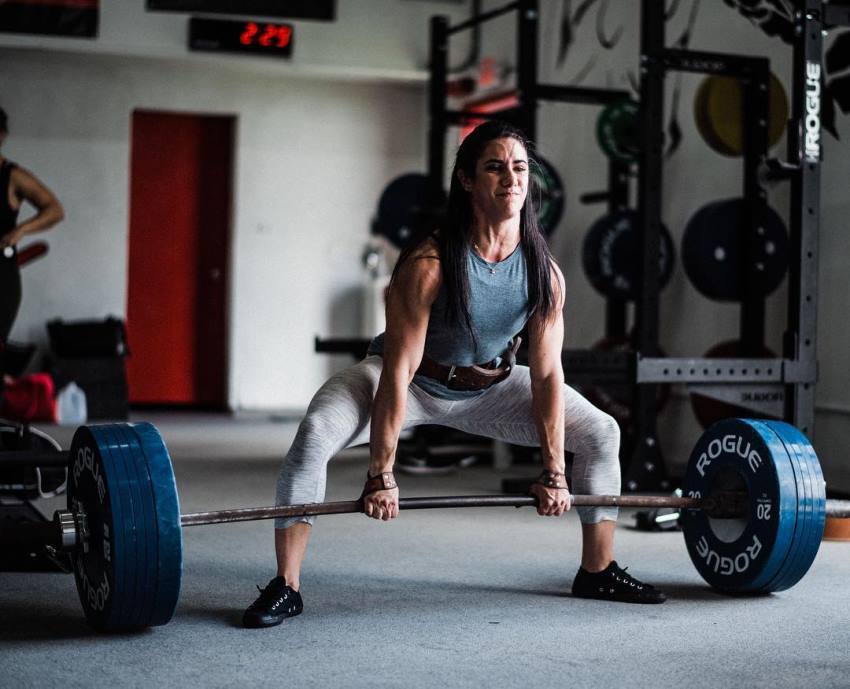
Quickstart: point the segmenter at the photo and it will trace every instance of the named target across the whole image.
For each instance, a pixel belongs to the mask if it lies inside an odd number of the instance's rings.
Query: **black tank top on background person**
[[[16,166],[16,164],[5,159],[0,167],[0,189],[3,193],[0,199],[0,237],[14,229],[17,224],[17,218],[20,210],[13,208],[9,202],[9,189],[11,173]]]
[[[0,345],[5,344],[14,322],[21,302],[21,285],[20,274],[17,263],[17,249],[10,251],[0,251]],[[5,159],[0,168],[0,237],[5,235],[16,227],[19,210],[12,207],[9,201],[9,190],[11,171],[17,165]]]

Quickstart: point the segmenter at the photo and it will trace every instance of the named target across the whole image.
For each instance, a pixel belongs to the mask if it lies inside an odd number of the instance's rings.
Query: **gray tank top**
[[[431,310],[424,349],[426,355],[440,364],[464,366],[496,362],[508,347],[513,336],[520,332],[527,322],[528,296],[527,269],[522,248],[518,245],[515,251],[501,262],[489,264],[470,247],[467,256],[467,265],[470,293],[470,317],[477,341],[477,348],[465,326],[447,324],[445,320],[446,302],[446,289],[443,283]],[[479,395],[486,391],[461,391],[451,390],[433,379],[417,374],[413,382],[434,396],[444,399],[463,399]],[[379,354],[383,353],[384,333],[380,333],[370,344],[368,354]]]

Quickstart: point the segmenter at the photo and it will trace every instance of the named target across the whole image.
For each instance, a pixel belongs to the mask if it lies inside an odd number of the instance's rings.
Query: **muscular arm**
[[[558,473],[564,473],[564,408],[563,391],[564,377],[561,357],[564,337],[563,309],[565,289],[563,276],[559,268],[552,263],[552,277],[556,300],[554,314],[546,321],[535,315],[529,324],[529,361],[531,376],[533,413],[539,436],[544,469]]]
[[[63,207],[54,194],[39,180],[32,173],[20,168],[14,168],[11,175],[11,186],[13,194],[20,200],[27,201],[35,207],[37,211],[36,215],[19,224],[15,229],[0,239],[0,243],[5,246],[17,244],[25,235],[46,230],[62,220],[64,216]]]
[[[371,460],[369,470],[371,475],[392,470],[399,437],[406,411],[407,389],[423,357],[426,333],[431,307],[438,294],[441,278],[440,264],[435,246],[428,244],[410,258],[401,270],[391,288],[387,301],[387,324],[384,343],[383,366],[372,408],[370,443]]]

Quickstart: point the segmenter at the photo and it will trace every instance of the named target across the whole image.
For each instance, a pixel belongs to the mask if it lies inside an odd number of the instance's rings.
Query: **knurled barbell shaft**
[[[181,514],[181,526],[189,526],[303,516],[352,513],[362,512],[363,507],[360,500],[311,504],[249,508]],[[455,508],[467,507],[536,506],[538,499],[527,495],[491,495],[487,496],[454,496],[401,498],[398,505],[401,510]],[[706,500],[671,496],[658,496],[572,495],[572,505],[577,506],[659,507],[691,509],[704,507]]]
[[[572,506],[603,506],[653,508],[707,509],[725,517],[746,516],[741,511],[741,505],[746,506],[746,494],[730,492],[703,499],[671,496],[605,495],[572,495]],[[181,514],[181,526],[191,526],[305,516],[354,513],[362,512],[362,503],[356,500],[335,502],[249,508]],[[399,505],[400,510],[478,507],[536,506],[537,498],[525,495],[490,495],[486,496],[457,496],[400,498]],[[826,516],[837,518],[850,518],[850,500],[826,500]]]

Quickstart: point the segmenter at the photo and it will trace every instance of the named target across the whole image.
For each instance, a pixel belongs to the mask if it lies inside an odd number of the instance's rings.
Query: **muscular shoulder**
[[[553,292],[555,298],[555,302],[558,308],[562,309],[565,302],[565,279],[560,268],[554,260],[550,261]]]
[[[401,294],[405,301],[424,301],[431,304],[436,298],[442,280],[441,265],[437,244],[433,239],[429,239],[411,253],[400,267],[393,286],[394,290]]]
[[[15,164],[10,171],[10,179],[12,183],[18,186],[24,186],[38,180],[37,179],[34,174],[25,168]]]
[[[435,237],[431,236],[426,239],[420,246],[416,248],[411,257],[415,257],[419,259],[432,259],[439,262],[439,248]]]
[[[37,196],[46,189],[43,183],[30,171],[25,168],[15,165],[10,172],[10,185],[17,196],[28,199],[32,196]]]

